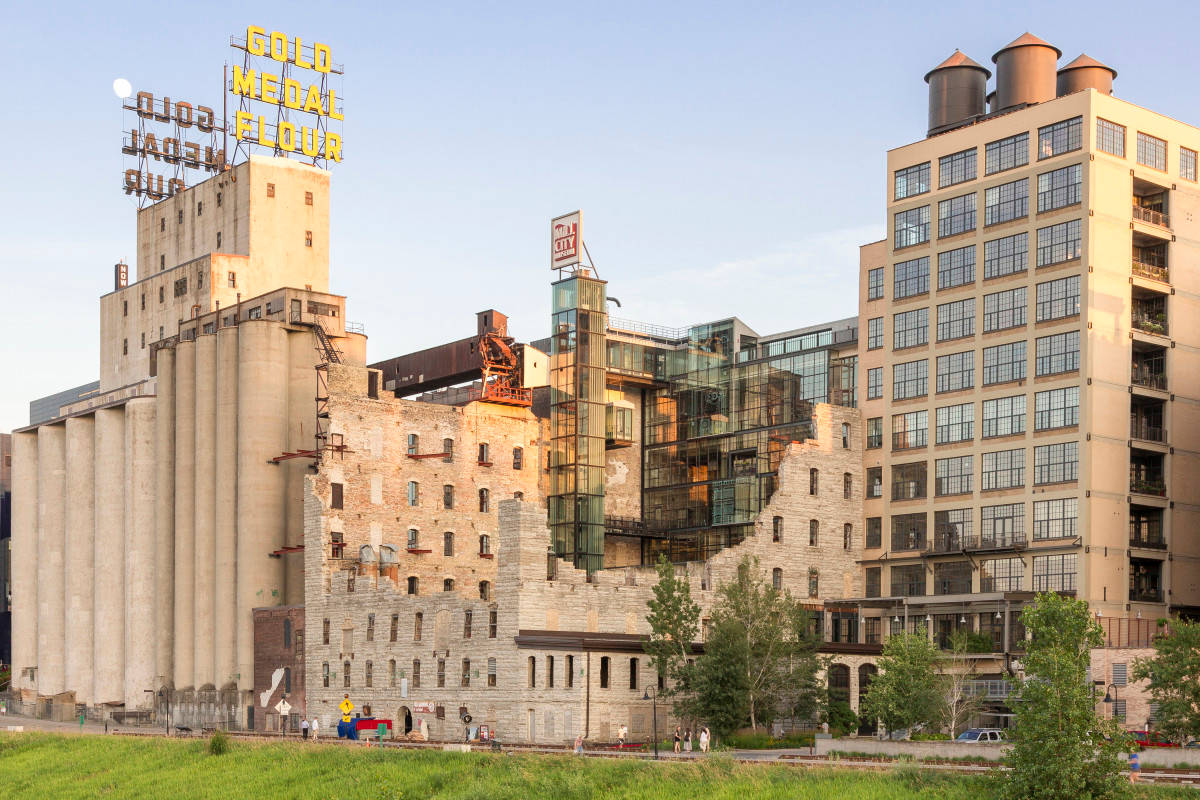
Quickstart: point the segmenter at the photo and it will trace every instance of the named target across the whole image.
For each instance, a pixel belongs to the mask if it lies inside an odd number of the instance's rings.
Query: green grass
[[[993,796],[987,778],[942,774],[911,767],[880,773],[739,764],[718,755],[698,763],[665,764],[636,760],[585,759],[570,755],[501,755],[312,745],[300,743],[261,744],[232,740],[228,752],[211,756],[207,740],[173,741],[132,737],[29,734],[0,734],[0,794],[7,798],[230,798],[446,798],[466,800],[612,798],[755,798],[889,800],[917,797],[938,800],[988,800]],[[1193,797],[1194,789],[1147,789],[1141,796],[1149,798]]]

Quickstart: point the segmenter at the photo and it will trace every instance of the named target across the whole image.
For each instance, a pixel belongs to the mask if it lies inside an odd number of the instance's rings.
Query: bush
[[[910,736],[911,741],[947,741],[951,738],[949,734],[943,733],[915,733]]]
[[[736,733],[725,736],[721,741],[722,746],[737,749],[771,749],[812,747],[814,742],[814,735],[808,732],[788,734],[782,737],[777,738],[764,733]]]
[[[839,738],[853,731],[857,730],[859,723],[858,717],[845,700],[830,700],[825,715],[825,720],[828,724],[832,735]]]
[[[208,748],[210,754],[216,756],[222,755],[228,752],[231,747],[230,737],[223,731],[217,729],[209,739]]]

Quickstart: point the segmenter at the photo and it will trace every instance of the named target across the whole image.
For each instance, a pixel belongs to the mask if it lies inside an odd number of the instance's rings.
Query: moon
[[[117,97],[121,99],[126,99],[132,95],[132,85],[127,79],[121,78],[113,80],[113,90]]]

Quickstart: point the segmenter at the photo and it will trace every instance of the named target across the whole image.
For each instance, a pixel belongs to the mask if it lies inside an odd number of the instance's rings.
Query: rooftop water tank
[[[1095,89],[1102,93],[1112,95],[1112,82],[1117,75],[1117,71],[1084,54],[1082,54],[1069,64],[1058,70],[1057,77],[1057,96],[1062,96],[1086,89]]]
[[[997,65],[996,99],[995,110],[1000,111],[1017,106],[1048,101],[1056,97],[1056,65],[1061,53],[1058,49],[1030,33],[1027,32],[994,54],[992,61]]]
[[[957,49],[951,56],[925,75],[925,81],[929,84],[928,136],[943,131],[974,117],[985,113],[985,91],[990,72]]]

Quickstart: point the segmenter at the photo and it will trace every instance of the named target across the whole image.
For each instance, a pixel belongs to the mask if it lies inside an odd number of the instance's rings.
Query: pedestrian
[[[1135,784],[1138,782],[1140,769],[1138,752],[1134,751],[1128,754],[1130,773],[1129,779],[1131,784]]]
[[[673,737],[673,750],[676,754],[680,753],[682,737],[681,729],[678,725],[675,729]]]
[[[307,718],[303,718],[301,724],[302,739],[306,741],[308,740],[310,731],[310,724]]]
[[[625,744],[628,733],[627,726],[623,724],[618,728],[618,748],[623,748]]]
[[[577,735],[574,742],[574,752],[578,755],[583,756],[583,740],[582,735]]]
[[[692,733],[690,729],[687,729],[685,732],[683,744],[683,748],[686,753],[692,753]]]
[[[699,738],[700,750],[703,753],[707,753],[709,748],[709,729],[706,727],[701,730]]]
[[[313,718],[311,725],[311,734],[314,741],[316,741],[318,737],[319,724],[317,718]]]

